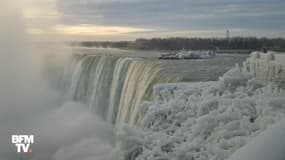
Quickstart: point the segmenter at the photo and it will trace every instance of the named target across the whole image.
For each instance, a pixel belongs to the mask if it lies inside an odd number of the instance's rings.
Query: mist
[[[43,69],[42,58],[48,47],[35,47],[35,40],[27,33],[28,23],[21,13],[21,8],[25,1],[7,1],[1,0],[0,23],[0,99],[0,159],[3,160],[7,159],[12,160],[22,159],[33,160],[51,160],[87,160],[92,159],[105,160],[114,158],[114,132],[112,126],[104,122],[94,114],[87,109],[89,108],[82,104],[69,100],[63,95],[50,87],[43,77],[41,73]],[[20,135],[33,134],[35,137],[35,143],[31,145],[33,153],[17,153],[15,145],[11,143],[11,135]],[[69,53],[65,53],[57,46],[61,54],[69,55]]]

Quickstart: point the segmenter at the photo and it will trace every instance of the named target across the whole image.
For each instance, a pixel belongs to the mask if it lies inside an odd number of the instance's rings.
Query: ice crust
[[[120,148],[120,159],[137,160],[224,160],[240,148],[244,146],[258,135],[269,127],[283,119],[285,115],[285,91],[273,83],[264,81],[257,80],[243,67],[236,66],[226,73],[217,81],[209,82],[162,84],[154,87],[154,100],[150,102],[145,102],[141,105],[138,124],[131,128],[126,125],[120,130],[118,138],[118,148]]]

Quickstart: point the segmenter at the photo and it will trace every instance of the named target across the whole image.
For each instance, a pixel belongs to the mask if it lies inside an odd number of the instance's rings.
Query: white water
[[[169,75],[168,76],[163,73],[158,63],[144,61],[132,58],[123,58],[112,56],[95,56],[90,55],[82,58],[76,66],[72,78],[70,94],[74,100],[81,101],[89,106],[90,110],[99,115],[107,121],[118,126],[123,123],[127,123],[131,125],[135,124],[137,120],[138,108],[140,104],[143,100],[151,100],[152,96],[152,88],[154,84],[170,82],[174,82],[177,78]]]

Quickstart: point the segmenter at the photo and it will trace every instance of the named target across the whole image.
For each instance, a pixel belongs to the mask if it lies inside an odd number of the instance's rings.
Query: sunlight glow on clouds
[[[151,29],[141,28],[130,27],[118,26],[108,26],[90,25],[83,25],[73,26],[63,25],[59,25],[55,28],[58,33],[69,35],[112,35],[123,34],[140,32],[144,32],[155,31]]]

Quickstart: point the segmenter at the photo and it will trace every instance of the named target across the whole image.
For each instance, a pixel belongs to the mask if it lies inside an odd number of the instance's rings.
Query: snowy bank
[[[121,159],[138,160],[224,160],[268,128],[274,124],[282,120],[285,116],[285,91],[273,83],[265,81],[261,81],[254,78],[251,73],[246,71],[246,69],[236,66],[221,77],[218,81],[212,82],[167,84],[157,85],[154,89],[154,100],[150,102],[145,102],[141,105],[139,113],[139,121],[135,128],[131,128],[127,126],[122,127],[118,137],[118,146]]]
[[[284,160],[285,158],[284,150],[285,146],[284,136],[285,134],[285,122],[284,120],[279,123],[275,125],[271,128],[262,133],[254,139],[247,145],[239,150],[230,157],[229,160]]]

